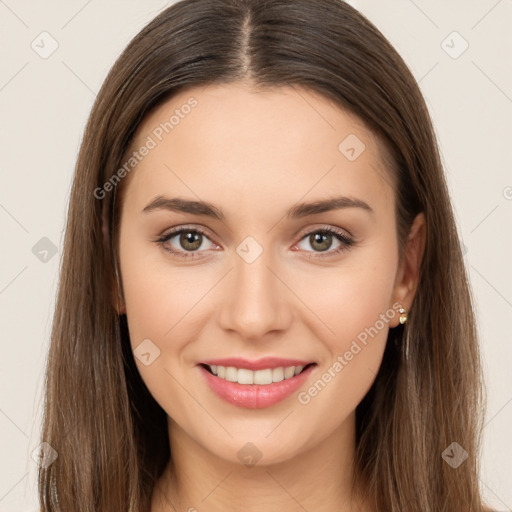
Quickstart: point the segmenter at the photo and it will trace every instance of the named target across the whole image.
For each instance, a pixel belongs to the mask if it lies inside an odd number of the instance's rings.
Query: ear
[[[111,301],[113,306],[119,315],[126,314],[126,308],[122,292],[122,286],[121,281],[117,267],[117,257],[114,255],[115,266],[114,273],[110,282]],[[108,218],[108,207],[105,205],[102,212],[102,225],[103,241],[106,254],[110,254],[110,240],[108,226],[109,221]]]
[[[422,212],[416,216],[411,227],[405,247],[403,256],[398,268],[393,291],[392,304],[399,303],[407,312],[410,308],[417,290],[420,274],[420,270],[425,248],[426,240],[426,227],[425,214]],[[399,317],[398,312],[390,323],[390,327],[396,327],[399,323]]]

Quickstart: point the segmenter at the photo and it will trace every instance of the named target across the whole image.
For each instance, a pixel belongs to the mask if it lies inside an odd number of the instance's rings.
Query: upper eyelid
[[[208,230],[202,226],[194,226],[184,225],[182,226],[178,226],[171,228],[163,233],[158,237],[159,239],[176,236],[178,234],[184,231],[195,231],[201,233],[213,242],[212,238],[209,234]]]
[[[174,235],[186,230],[195,231],[199,232],[210,238],[215,238],[215,236],[211,237],[209,233],[209,229],[201,225],[179,225],[164,231],[159,237],[160,239],[169,235]],[[294,234],[294,237],[298,236],[301,231],[302,233],[301,239],[305,236],[318,231],[341,231],[348,238],[354,239],[352,233],[345,228],[342,228],[326,224],[323,224],[318,226],[299,230]]]
[[[296,243],[300,243],[304,238],[316,232],[331,231],[333,235],[337,237],[340,236],[345,238],[352,243],[356,243],[357,241],[353,235],[346,229],[330,225],[324,224],[315,227],[307,228],[304,230],[300,230],[293,236],[296,237],[301,232],[302,234]],[[184,231],[195,231],[204,235],[212,244],[219,246],[220,244],[215,241],[215,237],[210,236],[208,228],[201,225],[185,225],[187,224],[173,227],[158,237],[159,240],[167,238],[168,240]]]

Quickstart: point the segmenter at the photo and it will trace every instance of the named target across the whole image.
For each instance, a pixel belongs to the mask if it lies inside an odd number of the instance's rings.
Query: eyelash
[[[342,245],[333,251],[326,251],[326,253],[313,251],[305,251],[310,252],[316,255],[307,256],[309,259],[314,258],[332,257],[341,253],[351,248],[356,243],[353,239],[349,237],[342,231],[332,227],[322,227],[307,232],[301,237],[300,242],[315,233],[329,234],[334,235],[335,238],[340,241]],[[178,235],[184,232],[197,233],[201,234],[209,239],[208,234],[200,228],[194,227],[185,227],[174,228],[167,233],[159,237],[156,241],[165,251],[184,259],[192,259],[199,258],[199,251],[194,252],[186,251],[178,251],[170,249],[166,242]]]

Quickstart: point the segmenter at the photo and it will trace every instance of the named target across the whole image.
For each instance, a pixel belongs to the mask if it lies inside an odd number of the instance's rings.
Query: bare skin
[[[398,325],[397,303],[409,310],[415,294],[425,237],[424,217],[420,214],[413,223],[404,259],[399,260],[392,176],[383,166],[380,144],[359,120],[322,97],[297,87],[258,92],[245,83],[196,88],[181,92],[146,116],[138,130],[131,150],[138,149],[151,135],[157,143],[126,178],[120,228],[119,252],[124,301],[118,310],[127,314],[132,348],[149,338],[161,353],[147,366],[136,358],[137,367],[150,392],[167,413],[172,462],[154,489],[151,511],[263,511],[369,512],[373,509],[351,490],[355,445],[355,409],[373,382],[381,362],[389,329]],[[269,407],[247,410],[220,399],[206,384],[198,364],[207,359],[233,356],[255,360],[265,356],[292,357],[317,363],[313,372],[299,391]],[[157,196],[207,201],[223,211],[225,218],[220,220],[195,213],[184,213],[158,208],[143,213],[143,209]],[[365,202],[370,208],[351,206],[292,219],[285,212],[298,203],[323,200],[340,195]],[[193,96],[198,104],[158,141],[153,131]],[[164,242],[156,241],[174,227],[201,228],[199,249],[190,249],[178,235]],[[348,352],[364,330],[375,325],[379,329],[355,355],[347,357],[341,371],[333,371],[333,364]],[[366,147],[352,162],[338,146],[351,133]],[[236,250],[249,235],[263,251],[249,264]],[[253,467],[245,465],[238,452],[250,441],[262,456]],[[312,235],[330,226],[354,241],[350,246],[333,235],[318,243]],[[332,379],[317,395],[307,390],[330,369]],[[189,255],[188,260],[169,251]]]

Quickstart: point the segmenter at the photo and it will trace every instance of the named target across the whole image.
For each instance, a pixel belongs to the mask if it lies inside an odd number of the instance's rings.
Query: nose
[[[253,341],[260,340],[272,333],[288,330],[293,318],[292,301],[293,294],[286,285],[286,280],[267,257],[265,250],[260,257],[249,264],[236,254],[234,260],[234,267],[227,277],[220,293],[222,297],[221,306],[218,310],[218,322],[224,330],[237,332],[244,340]]]

